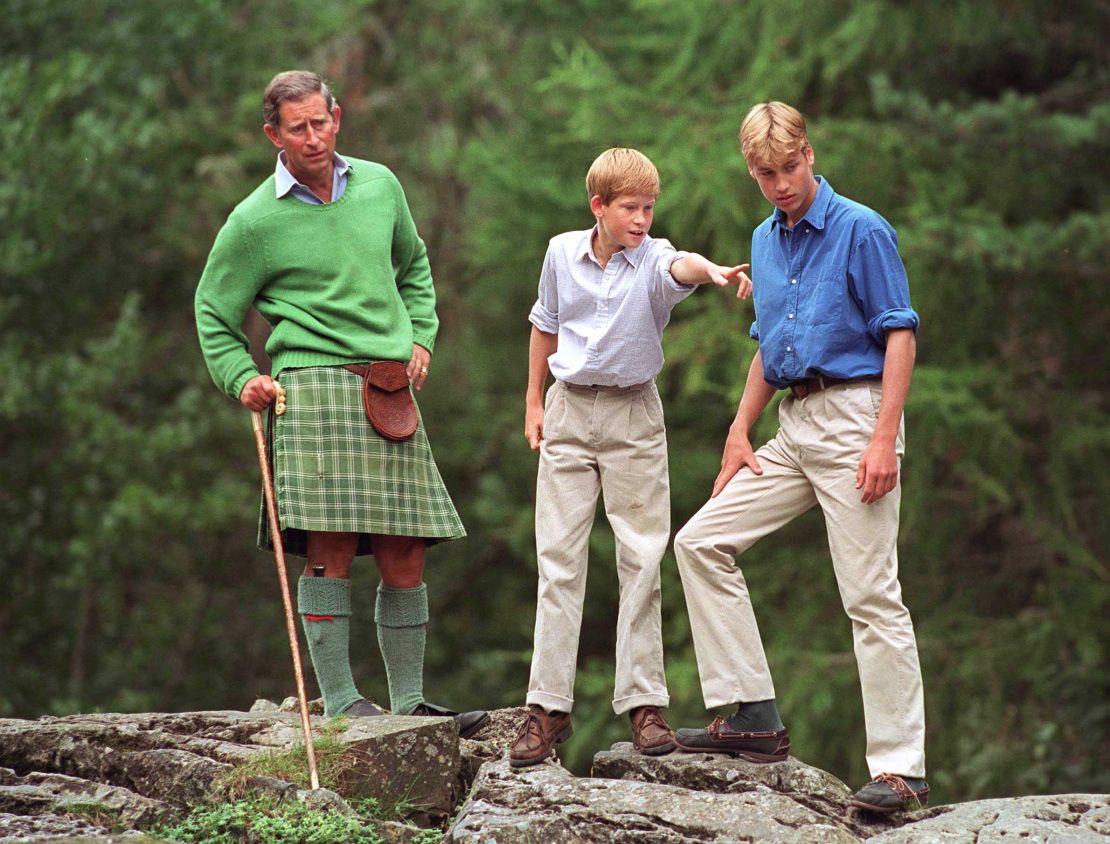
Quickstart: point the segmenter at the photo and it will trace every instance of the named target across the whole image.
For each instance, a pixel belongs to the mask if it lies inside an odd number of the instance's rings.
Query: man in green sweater
[[[380,435],[364,416],[360,377],[346,367],[380,360],[404,363],[409,382],[419,390],[427,376],[439,324],[427,255],[396,177],[383,165],[339,156],[335,150],[341,111],[323,79],[308,71],[278,73],[264,92],[264,133],[279,151],[275,172],[234,209],[216,239],[195,296],[196,316],[201,347],[215,384],[250,410],[261,411],[274,404],[279,382],[285,391],[287,412],[270,415],[271,455],[282,539],[287,552],[308,558],[298,589],[298,604],[327,715],[379,716],[383,712],[357,692],[348,657],[352,562],[357,555],[372,554],[380,574],[375,615],[393,713],[455,717],[463,737],[475,734],[489,719],[484,711],[457,713],[424,701],[422,683],[428,604],[423,575],[426,545],[466,535],[436,467],[421,421],[412,437],[399,442]],[[241,325],[252,304],[273,327],[266,347],[274,378],[257,372]],[[259,529],[259,547],[273,547],[264,512]]]

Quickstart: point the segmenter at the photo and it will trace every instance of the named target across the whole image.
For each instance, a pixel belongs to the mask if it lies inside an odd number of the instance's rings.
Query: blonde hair
[[[782,102],[774,101],[758,104],[750,109],[742,122],[739,132],[739,140],[743,156],[750,169],[762,165],[775,165],[780,164],[795,153],[804,149],[808,144],[805,120],[798,110]]]
[[[605,151],[594,160],[586,176],[587,197],[599,196],[603,204],[608,204],[620,194],[659,196],[660,191],[660,181],[657,169],[647,157],[635,149],[625,148],[612,148]]]

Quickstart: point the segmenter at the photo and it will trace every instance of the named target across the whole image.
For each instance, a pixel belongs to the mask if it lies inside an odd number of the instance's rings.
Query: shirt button
[[[788,314],[788,319],[793,319],[795,315],[793,313],[789,313],[791,314]]]
[[[792,351],[792,347],[791,346],[787,346],[786,349],[787,352],[791,352]]]
[[[790,280],[790,284],[795,285],[793,284],[797,284],[797,279],[795,278]]]

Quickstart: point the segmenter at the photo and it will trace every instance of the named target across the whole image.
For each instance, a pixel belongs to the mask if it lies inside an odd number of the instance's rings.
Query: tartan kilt
[[[422,537],[429,544],[464,537],[466,533],[436,466],[421,418],[415,435],[403,442],[386,441],[368,422],[362,405],[360,377],[335,365],[282,370],[278,381],[286,390],[287,411],[278,418],[270,409],[268,430],[270,458],[284,550],[288,554],[307,557],[307,532],[360,532],[357,555],[371,554],[370,534]],[[258,544],[261,549],[273,550],[264,497],[260,509]]]

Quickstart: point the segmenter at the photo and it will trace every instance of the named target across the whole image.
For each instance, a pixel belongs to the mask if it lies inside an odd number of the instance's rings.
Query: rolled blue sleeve
[[[538,287],[538,297],[529,314],[529,321],[540,331],[551,334],[557,334],[559,330],[558,297],[557,282],[552,251],[550,244],[544,260]]]
[[[758,325],[758,320],[753,320],[752,324],[749,330],[749,337],[759,342],[760,336]]]
[[[866,319],[869,334],[881,345],[885,346],[887,332],[896,329],[910,329],[916,331],[919,325],[919,316],[910,306],[908,281],[903,263],[898,253],[896,234],[889,228],[875,227],[869,230],[852,251],[849,261],[848,278],[850,291]]]

